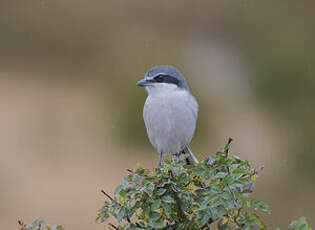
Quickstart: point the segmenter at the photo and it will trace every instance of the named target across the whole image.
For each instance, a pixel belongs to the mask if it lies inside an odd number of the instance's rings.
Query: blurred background
[[[61,224],[67,229],[104,229],[106,225],[95,223],[97,211],[102,205],[104,198],[100,191],[104,189],[110,194],[119,183],[127,168],[156,166],[158,156],[147,139],[142,117],[142,108],[146,95],[145,91],[135,85],[148,69],[157,64],[170,64],[178,68],[184,75],[200,105],[198,125],[191,147],[201,160],[221,149],[229,136],[234,138],[232,152],[256,165],[266,165],[255,187],[255,196],[271,205],[272,214],[263,217],[272,230],[277,226],[285,229],[290,221],[306,215],[311,225],[315,226],[315,61],[314,1],[268,1],[246,0],[228,1],[224,0],[208,1],[89,0],[5,0],[0,2],[0,204],[0,229],[16,229],[18,218],[30,223],[34,218],[41,218],[53,225]]]

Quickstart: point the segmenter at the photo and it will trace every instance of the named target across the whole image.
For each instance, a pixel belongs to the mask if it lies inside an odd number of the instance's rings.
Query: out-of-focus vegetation
[[[19,226],[20,226],[20,230],[39,230],[43,229],[48,230],[64,230],[64,229],[61,225],[55,226],[57,227],[52,227],[48,225],[42,220],[37,219],[30,224],[26,224],[21,221],[18,222]]]
[[[142,108],[146,93],[134,85],[149,68],[158,64],[168,64],[176,66],[183,74],[200,106],[198,124],[191,148],[201,158],[205,152],[214,152],[226,136],[234,136],[238,138],[234,146],[236,153],[254,165],[264,164],[266,169],[254,195],[273,205],[273,215],[264,220],[268,226],[285,228],[288,222],[298,216],[307,215],[312,226],[315,219],[314,193],[315,187],[314,148],[315,101],[314,88],[315,58],[314,1],[281,0],[277,1],[238,0],[234,1],[180,1],[68,0],[35,0],[21,1],[0,1],[0,127],[0,203],[0,225],[5,229],[13,229],[19,216],[28,222],[36,217],[49,217],[50,223],[62,223],[66,228],[77,229],[81,228],[100,229],[100,225],[89,223],[102,198],[95,196],[106,180],[106,190],[114,189],[124,170],[137,164],[147,169],[154,165],[156,155],[147,138],[142,118]],[[77,215],[86,217],[78,220]]]

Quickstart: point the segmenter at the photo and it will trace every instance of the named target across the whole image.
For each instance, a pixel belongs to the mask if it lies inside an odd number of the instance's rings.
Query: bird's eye
[[[163,76],[161,75],[157,75],[159,76],[154,77],[154,81],[159,82],[163,82],[164,80]]]

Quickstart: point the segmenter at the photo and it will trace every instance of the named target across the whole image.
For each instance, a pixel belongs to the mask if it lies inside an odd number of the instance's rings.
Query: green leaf
[[[121,221],[124,216],[125,216],[126,212],[125,208],[121,208],[119,212],[118,211],[117,220],[120,222]]]
[[[238,168],[234,170],[233,173],[234,174],[240,174],[244,175],[250,173],[248,171],[240,168]]]
[[[233,164],[232,167],[231,165],[229,169],[231,173],[235,173],[234,172],[239,166],[239,164]]]
[[[262,211],[268,213],[269,211],[269,206],[266,204],[262,204],[260,208]]]
[[[157,220],[154,224],[154,228],[157,229],[162,229],[164,226],[164,221],[161,219]]]
[[[221,196],[222,198],[227,200],[230,199],[230,193],[229,192],[225,192],[221,194]]]
[[[266,229],[264,225],[261,220],[257,219],[256,222],[255,222],[257,226],[261,229]]]
[[[163,188],[159,188],[157,191],[157,195],[160,196],[164,194],[167,190]]]
[[[124,186],[120,185],[118,186],[117,186],[114,192],[116,194],[120,193],[120,191],[124,188],[122,187]]]
[[[210,217],[209,213],[204,213],[200,221],[200,225],[203,226],[207,223],[208,223],[208,222],[210,218]]]
[[[297,230],[310,230],[310,229],[307,222],[305,217],[301,217],[301,218],[297,220],[292,222],[289,226],[290,229]]]
[[[154,212],[151,212],[149,216],[151,220],[151,221],[155,222],[156,221],[161,217],[160,213],[156,212],[152,211]]]
[[[224,172],[220,172],[216,174],[215,176],[216,180],[218,178],[224,178],[227,174]]]
[[[168,203],[174,203],[175,202],[173,198],[169,195],[164,196],[162,197],[162,201]]]
[[[161,200],[159,199],[157,200],[155,200],[153,204],[151,206],[151,210],[155,210],[160,208],[161,204]]]

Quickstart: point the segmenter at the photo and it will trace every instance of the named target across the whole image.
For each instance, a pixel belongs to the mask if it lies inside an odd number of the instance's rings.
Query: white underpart
[[[143,115],[149,139],[152,144],[157,150],[160,153],[166,154],[169,153],[178,153],[188,146],[194,134],[198,111],[198,104],[188,90],[178,88],[177,85],[165,83],[156,83],[149,86],[147,86],[148,96],[145,103],[143,111]]]

